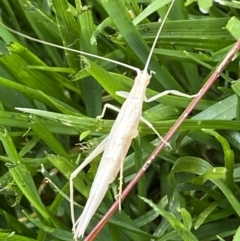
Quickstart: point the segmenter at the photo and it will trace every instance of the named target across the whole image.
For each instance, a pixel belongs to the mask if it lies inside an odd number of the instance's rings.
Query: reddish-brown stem
[[[240,47],[240,40],[238,40],[220,64],[213,73],[205,84],[200,91],[198,96],[194,98],[187,108],[185,110],[172,127],[169,131],[164,138],[167,143],[173,135],[177,130],[183,122],[199,101],[219,76],[220,74],[232,59]],[[122,201],[125,198],[148,168],[151,165],[155,158],[163,148],[166,144],[162,141],[155,149],[147,160],[142,167],[137,173],[136,175],[127,186],[122,193],[121,197]],[[113,214],[119,207],[119,200],[116,200],[112,206],[100,221],[91,232],[85,239],[85,241],[91,241],[95,239],[95,238]]]

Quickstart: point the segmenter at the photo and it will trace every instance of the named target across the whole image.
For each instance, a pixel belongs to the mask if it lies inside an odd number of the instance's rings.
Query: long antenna
[[[80,54],[87,56],[96,58],[102,60],[111,62],[122,66],[133,70],[137,72],[139,71],[139,69],[130,65],[114,60],[104,57],[96,55],[82,51],[58,45],[45,41],[34,38],[19,32],[8,27],[1,22],[0,22],[4,27],[5,28],[9,31],[19,36],[23,37],[32,41],[36,42],[50,46],[61,49],[66,50]]]
[[[153,52],[157,43],[158,39],[163,28],[164,24],[175,1],[176,0],[173,0],[170,5],[167,12],[162,21],[161,26],[160,26],[155,38],[150,51],[149,54],[148,58],[146,62],[145,67],[143,71],[147,71],[148,68],[153,54]]]
[[[87,56],[96,58],[102,60],[111,62],[122,66],[133,70],[137,72],[139,71],[139,69],[133,66],[114,60],[100,56],[89,53],[82,51],[54,44],[46,41],[40,40],[30,36],[26,35],[8,27],[4,24],[1,21],[0,24],[9,31],[17,35],[36,42],[50,46],[61,49],[66,50],[77,53]],[[166,14],[162,21],[161,25],[157,33],[152,46],[150,50],[149,55],[147,60],[143,71],[147,72],[153,53],[155,47],[157,43],[157,41],[163,28],[164,24],[173,5],[175,1],[176,0],[173,0],[170,5]]]

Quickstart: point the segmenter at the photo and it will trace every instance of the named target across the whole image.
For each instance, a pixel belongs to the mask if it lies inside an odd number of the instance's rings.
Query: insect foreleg
[[[117,95],[126,99],[127,99],[127,98],[129,94],[129,92],[123,91],[116,91],[116,93]]]
[[[175,90],[168,90],[164,91],[156,95],[145,100],[144,101],[149,103],[150,102],[151,102],[166,95],[170,94],[183,97],[190,98],[194,98],[199,95],[199,91],[197,94],[191,95],[185,94],[179,91]]]
[[[104,105],[103,110],[101,115],[96,117],[98,119],[102,119],[104,116],[107,108],[108,108],[117,112],[120,112],[120,109],[108,103]]]

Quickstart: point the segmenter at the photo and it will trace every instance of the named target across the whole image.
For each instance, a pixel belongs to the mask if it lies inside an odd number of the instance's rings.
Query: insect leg
[[[71,217],[73,225],[74,228],[75,224],[74,207],[74,193],[73,180],[84,167],[88,164],[97,156],[104,150],[108,137],[106,137],[90,154],[84,161],[75,171],[71,173],[69,180],[70,186],[70,199]]]
[[[102,119],[104,116],[107,108],[111,109],[117,112],[120,112],[120,109],[108,103],[104,105],[103,109],[102,114],[96,117],[98,119]]]
[[[200,94],[200,92],[196,93],[198,94],[191,95],[185,94],[179,91],[175,90],[167,90],[165,91],[164,91],[154,96],[144,100],[145,102],[149,102],[148,103],[153,101],[166,95],[170,94],[183,97],[190,98],[194,98]]]
[[[165,143],[165,145],[169,146],[170,149],[172,149],[171,145],[162,138],[162,137],[157,131],[151,123],[151,122],[148,121],[148,120],[141,116],[140,119],[140,120],[146,124],[149,128],[151,128],[161,141]]]

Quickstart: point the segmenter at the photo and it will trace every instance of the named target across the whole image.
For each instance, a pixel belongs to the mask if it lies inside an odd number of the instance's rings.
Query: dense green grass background
[[[19,241],[42,240],[72,240],[69,203],[55,187],[45,182],[44,177],[48,178],[69,197],[69,175],[74,170],[108,133],[116,117],[116,113],[108,111],[103,121],[96,121],[95,117],[100,114],[105,103],[111,103],[120,107],[124,100],[114,93],[119,90],[130,91],[136,72],[112,63],[92,58],[83,58],[79,54],[40,44],[12,34],[0,23],[0,142],[0,240]],[[238,183],[240,179],[240,135],[239,82],[239,59],[237,55],[218,80],[199,103],[189,118],[182,126],[171,141],[172,150],[165,148],[159,155],[156,161],[123,203],[121,213],[117,212],[95,240],[142,240],[156,240],[160,241],[175,240],[240,240],[240,205],[239,201],[240,191]],[[143,1],[103,0],[83,2],[71,0],[31,0],[0,0],[0,6],[2,23],[24,34],[53,43],[117,60],[142,69],[149,53],[149,49],[160,24],[158,20],[166,14],[170,0]],[[148,97],[167,89],[174,89],[191,94],[197,93],[234,43],[240,36],[239,8],[240,3],[227,0],[212,4],[212,1],[177,0],[172,10],[159,39],[149,69],[155,72],[147,91]],[[167,132],[191,100],[174,96],[166,96],[152,103],[144,105],[143,114],[162,135]],[[124,166],[124,186],[129,182],[159,142],[151,129],[140,123],[139,135],[133,142]],[[75,182],[76,216],[80,215],[86,201],[100,158],[99,157],[80,173]],[[96,215],[87,229],[88,234],[111,205],[118,192],[118,179],[110,187]],[[198,6],[206,11],[210,6],[209,12],[203,15]],[[21,112],[15,107],[28,108]]]

